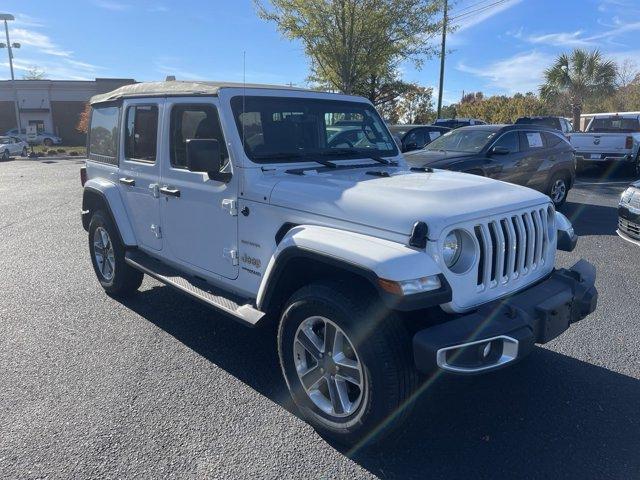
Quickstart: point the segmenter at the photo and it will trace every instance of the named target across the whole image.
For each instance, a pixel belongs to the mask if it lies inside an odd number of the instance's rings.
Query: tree
[[[42,69],[37,66],[30,66],[23,75],[22,78],[25,80],[41,80],[46,79],[46,72]]]
[[[289,39],[301,41],[311,62],[311,80],[347,94],[353,94],[369,81],[369,92],[375,92],[384,81],[394,77],[394,69],[401,61],[410,60],[420,67],[424,58],[434,51],[429,39],[440,30],[441,24],[433,19],[441,7],[441,0],[270,0],[271,8],[267,8],[261,0],[254,0],[260,17],[276,24],[279,31]]]
[[[465,95],[459,104],[455,104],[448,106],[446,112],[443,111],[443,117],[448,118],[452,118],[456,116],[461,117],[479,118],[490,123],[512,123],[519,117],[525,116],[546,115],[553,113],[550,107],[533,93],[529,92],[525,94],[518,93],[511,97],[502,95],[496,96],[486,97],[480,92],[476,92]]]
[[[428,88],[413,84],[411,84],[406,92],[399,97],[397,107],[399,119],[404,123],[411,124],[424,124],[432,122],[435,118],[435,114],[433,100],[433,88],[429,87]]]
[[[568,100],[571,106],[574,125],[580,125],[580,117],[585,102],[610,95],[614,92],[617,72],[615,62],[604,59],[598,50],[589,52],[581,49],[576,49],[569,55],[564,53],[558,57],[552,66],[544,72],[545,82],[540,88],[541,97],[550,103],[563,99]]]
[[[89,129],[90,116],[91,112],[91,107],[89,103],[86,103],[82,112],[80,113],[78,123],[76,127],[76,130],[81,133],[87,134]]]

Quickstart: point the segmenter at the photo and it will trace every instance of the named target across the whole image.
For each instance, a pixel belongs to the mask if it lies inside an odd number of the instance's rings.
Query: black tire
[[[5,149],[1,157],[2,161],[8,161],[10,159],[10,155],[9,150]]]
[[[569,193],[570,187],[570,178],[568,174],[563,172],[560,172],[553,175],[550,182],[546,193],[550,197],[554,204],[556,208],[561,207],[565,203]],[[556,188],[563,192],[561,195],[558,194],[554,191]],[[564,185],[564,189],[560,188],[560,184]]]
[[[49,147],[53,146],[53,142],[52,139],[48,138],[46,138],[43,140],[43,144],[48,147]]]
[[[410,338],[400,318],[383,308],[373,295],[365,290],[355,289],[346,283],[324,282],[309,285],[298,290],[290,299],[284,309],[278,330],[278,350],[281,366],[288,388],[295,403],[304,417],[320,434],[347,445],[379,441],[393,432],[397,432],[411,412],[411,396],[417,387],[418,376],[414,367]],[[299,326],[307,319],[318,316],[329,319],[344,331],[356,352],[362,366],[364,385],[359,406],[347,417],[337,418],[324,412],[311,400],[298,376],[294,359],[294,343]]]
[[[133,268],[126,263],[124,258],[125,254],[125,250],[124,246],[120,240],[119,234],[109,215],[102,211],[98,210],[92,216],[89,226],[89,247],[92,265],[99,281],[104,290],[110,295],[123,297],[133,294],[141,285],[143,278],[143,273]],[[95,247],[94,243],[95,233],[98,228],[104,229],[107,233],[113,249],[115,267],[113,269],[112,278],[106,278],[103,274],[98,264],[95,253]]]
[[[27,157],[28,155],[28,151],[27,147],[24,147],[22,151],[22,157]]]

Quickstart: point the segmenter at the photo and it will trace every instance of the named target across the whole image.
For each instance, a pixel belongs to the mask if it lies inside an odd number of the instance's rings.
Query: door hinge
[[[157,239],[163,238],[162,237],[161,226],[153,224],[150,227],[154,234]]]
[[[237,216],[238,212],[237,211],[237,201],[234,199],[223,199],[221,205],[223,209],[228,210],[229,214],[233,216]]]
[[[236,266],[239,263],[238,258],[238,254],[237,250],[233,249],[225,248],[223,250],[223,257],[229,259],[232,265]]]

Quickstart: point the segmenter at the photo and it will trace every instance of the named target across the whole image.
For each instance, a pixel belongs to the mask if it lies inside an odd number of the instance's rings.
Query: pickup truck
[[[576,151],[576,159],[580,165],[613,162],[624,164],[633,174],[640,176],[640,114],[635,113],[631,114],[598,114],[591,120],[584,133],[569,133],[570,143]]]
[[[369,101],[360,97],[272,86],[170,81],[133,84],[93,98],[86,166],[79,172],[83,186],[82,223],[88,234],[88,251],[99,285],[113,298],[135,294],[145,274],[245,325],[271,331],[284,379],[294,402],[306,420],[323,434],[351,444],[377,439],[406,421],[421,385],[442,374],[473,375],[508,367],[531,352],[535,345],[557,337],[596,308],[595,268],[584,259],[569,268],[555,268],[556,250],[573,250],[578,239],[568,219],[556,210],[549,197],[535,190],[473,175],[428,168],[409,169],[384,121]],[[331,144],[336,125],[358,128],[358,145]],[[237,343],[237,349],[251,349],[252,345]],[[211,321],[225,321],[214,314]]]

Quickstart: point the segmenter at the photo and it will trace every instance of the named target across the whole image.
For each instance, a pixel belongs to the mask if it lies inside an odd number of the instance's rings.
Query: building
[[[46,131],[61,137],[65,145],[83,145],[87,137],[76,129],[80,115],[89,99],[94,95],[108,92],[126,84],[136,83],[133,79],[104,78],[97,78],[92,81],[60,80],[15,80],[15,88],[11,80],[0,81],[0,134],[17,127],[15,107],[16,91],[20,109],[21,127],[26,129],[27,125],[36,125],[39,131]]]

